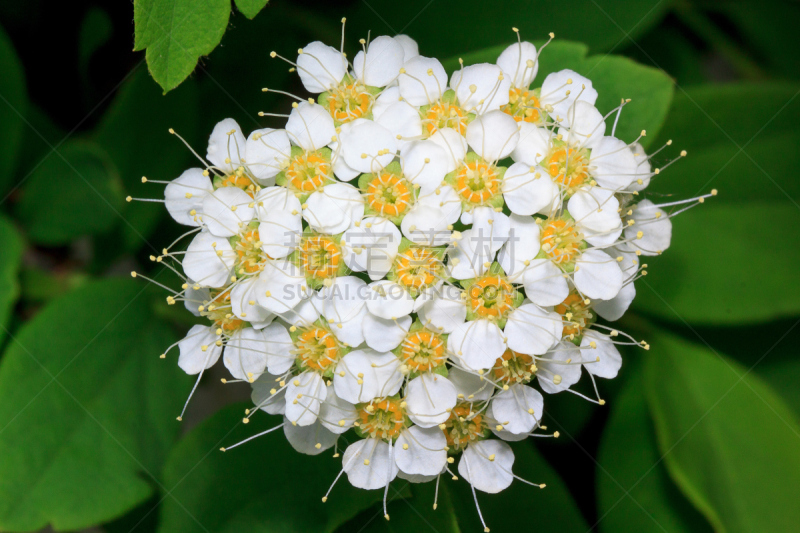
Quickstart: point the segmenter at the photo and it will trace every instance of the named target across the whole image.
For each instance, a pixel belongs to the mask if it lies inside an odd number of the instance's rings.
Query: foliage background
[[[133,5],[127,2],[28,2],[0,3],[0,480],[0,531],[79,530],[115,532],[481,531],[466,485],[443,480],[436,513],[430,510],[433,488],[392,485],[391,522],[384,522],[376,503],[381,495],[339,486],[325,506],[319,500],[340,467],[331,457],[300,457],[277,435],[223,456],[216,449],[274,423],[263,416],[245,428],[239,422],[248,390],[222,385],[213,371],[204,381],[182,425],[174,421],[193,380],[157,356],[189,327],[187,313],[164,304],[164,294],[128,277],[132,269],[174,285],[170,272],[147,260],[181,232],[159,204],[125,204],[125,195],[159,197],[161,190],[139,178],[173,179],[193,160],[167,129],[173,127],[201,152],[215,122],[230,115],[246,129],[276,124],[257,118],[256,111],[286,112],[288,99],[260,92],[261,86],[301,91],[286,65],[268,59],[272,49],[288,55],[313,39],[339,42],[339,17],[347,15],[349,44],[368,33],[407,33],[419,42],[421,54],[446,58],[513,41],[512,24],[533,41],[555,31],[558,41],[585,42],[590,56],[566,42],[550,51],[595,74],[596,85],[640,88],[632,115],[647,124],[651,149],[670,139],[690,154],[657,178],[647,196],[683,198],[717,188],[720,196],[674,219],[673,247],[650,262],[650,275],[637,282],[638,299],[619,327],[648,339],[652,349],[626,351],[621,376],[600,386],[607,405],[599,408],[567,394],[548,397],[545,421],[563,436],[516,444],[516,474],[549,485],[543,492],[517,483],[499,496],[481,495],[481,505],[494,531],[771,531],[797,531],[800,509],[795,500],[800,488],[800,282],[800,181],[795,161],[800,143],[800,5],[794,1],[582,0],[495,2],[432,0],[327,2],[235,0],[136,0],[135,9],[185,14],[170,27],[181,46],[172,50],[153,27],[133,33]],[[158,62],[166,45],[172,62]],[[659,105],[671,110],[663,125]],[[606,94],[609,101],[632,94]],[[650,68],[635,67],[622,55]]]

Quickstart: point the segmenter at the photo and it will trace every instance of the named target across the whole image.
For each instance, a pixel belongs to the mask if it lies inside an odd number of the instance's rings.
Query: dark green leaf
[[[477,493],[482,512],[488,526],[493,531],[518,531],[522,521],[532,517],[538,531],[558,531],[564,533],[578,532],[583,533],[589,529],[567,488],[558,475],[539,454],[530,442],[521,442],[511,444],[515,453],[514,474],[531,482],[547,484],[543,490],[515,480],[509,488],[498,494]],[[456,483],[443,476],[442,483],[447,483],[454,500],[459,525],[464,532],[481,531],[482,529],[468,483],[460,478]]]
[[[49,524],[58,530],[73,530],[104,522],[126,512],[152,495],[167,451],[176,437],[179,426],[173,419],[183,400],[185,379],[175,363],[161,363],[158,356],[174,339],[174,335],[153,317],[143,285],[132,280],[111,279],[87,285],[53,302],[21,328],[4,355],[0,367],[0,444],[5,458],[0,463],[0,530],[37,530]]]
[[[586,57],[589,48],[580,43],[557,40],[547,46],[541,53],[539,70],[532,86],[538,87],[549,73],[565,69],[571,69],[591,79],[594,87],[600,94],[596,103],[599,110],[605,114],[620,104],[621,99],[630,97],[631,101],[623,110],[614,135],[629,142],[637,138],[642,130],[647,130],[649,136],[642,139],[644,145],[659,131],[666,117],[673,94],[673,82],[662,72],[619,56],[607,55]],[[501,46],[483,50],[463,56],[465,65],[483,62],[494,63],[505,47]],[[443,63],[450,72],[458,68],[458,58],[452,58]],[[606,133],[611,134],[610,126]]]
[[[21,262],[23,249],[23,241],[14,226],[5,217],[0,217],[0,249],[2,253],[0,257],[0,347],[6,335],[6,329],[9,322],[10,314],[19,295],[20,289],[17,277]]]
[[[18,153],[22,139],[24,126],[24,119],[28,103],[26,93],[25,81],[23,69],[10,40],[4,30],[0,27],[0,82],[0,193],[5,192],[12,178],[16,165]]]
[[[611,416],[604,430],[599,453],[597,474],[600,529],[605,532],[614,533],[653,531],[698,533],[712,531],[703,517],[689,503],[669,478],[666,468],[661,462],[654,431],[642,390],[642,381],[638,368],[628,368],[633,373],[627,377],[628,382],[621,394],[611,403]]]
[[[662,256],[646,258],[651,274],[637,282],[638,291],[633,307],[647,314],[674,321],[702,324],[735,324],[764,321],[778,317],[796,315],[800,310],[800,284],[786,281],[795,278],[800,257],[800,232],[790,230],[800,225],[800,208],[787,202],[755,202],[740,205],[719,203],[714,198],[673,219],[672,245]],[[765,237],[779,230],[781,236],[774,246],[765,245]]]
[[[165,484],[172,497],[163,502],[160,531],[174,533],[202,531],[266,533],[300,531],[329,532],[382,498],[383,491],[368,491],[352,488],[345,479],[340,479],[326,504],[320,501],[341,469],[341,458],[331,458],[332,451],[313,457],[298,453],[289,445],[281,430],[259,438],[239,448],[222,453],[219,449],[280,423],[280,419],[259,413],[248,426],[241,423],[245,405],[237,404],[220,411],[191,431],[172,451],[165,467]]]
[[[230,0],[134,0],[135,41],[134,48],[135,52],[147,48],[146,57],[150,73],[166,92],[175,88],[193,71],[199,58],[209,54],[219,43],[226,29],[231,9]]]
[[[84,141],[68,141],[49,154],[24,184],[21,193],[21,198],[17,206],[17,215],[25,224],[30,239],[38,244],[51,245],[65,244],[80,236],[101,234],[109,230],[119,219],[124,200],[118,173],[108,156],[102,149],[93,143]]]
[[[199,98],[196,84],[188,83],[168,95],[164,95],[151,83],[143,69],[139,67],[124,84],[94,133],[94,138],[110,155],[121,175],[125,193],[140,198],[163,198],[163,185],[143,184],[141,180],[143,175],[160,180],[171,180],[179,176],[184,169],[200,164],[177,138],[168,133],[169,128],[173,128],[189,142],[204,151],[197,143],[202,136],[197,130]],[[124,218],[130,223],[121,225],[126,250],[135,250],[142,246],[166,214],[163,204],[134,202],[127,206]]]
[[[770,388],[736,362],[670,335],[660,334],[652,336],[652,356],[647,359],[644,388],[655,424],[659,447],[670,475],[689,499],[718,531],[737,532],[768,531],[794,531],[800,520],[800,508],[796,504],[796,495],[800,485],[800,456],[797,451],[800,440],[800,430],[793,414]]]
[[[407,498],[396,497],[386,506],[390,518],[389,522],[384,519],[382,506],[378,506],[363,513],[363,525],[350,522],[339,529],[336,533],[347,533],[354,530],[363,533],[406,533],[410,532],[425,533],[461,533],[457,522],[452,500],[444,481],[441,482],[437,499],[435,482],[420,484],[410,484],[413,497]],[[435,497],[437,502],[437,507],[434,511],[432,507]],[[397,485],[406,482],[398,480]]]
[[[236,8],[249,19],[253,19],[267,4],[269,0],[235,0]]]
[[[81,25],[81,29],[78,42],[78,56],[79,68],[84,81],[88,81],[88,73],[89,63],[93,54],[107,42],[111,38],[113,31],[113,23],[107,12],[99,8],[91,8],[86,14]]]
[[[800,181],[786,168],[785,155],[791,154],[800,141],[800,130],[797,126],[800,121],[800,85],[780,83],[766,84],[738,84],[723,86],[703,86],[678,92],[668,118],[654,146],[659,146],[669,139],[674,141],[674,147],[688,150],[688,157],[677,162],[653,181],[648,191],[674,195],[678,198],[690,197],[707,192],[713,187],[719,188],[720,196],[714,201],[739,203],[760,200],[800,201]],[[665,151],[665,156],[657,156],[653,166],[658,167],[677,154]]]
[[[645,33],[661,19],[670,7],[668,2],[650,3],[627,0],[610,3],[602,3],[590,0],[576,0],[568,3],[542,1],[516,5],[512,8],[505,2],[455,5],[447,2],[432,2],[428,0],[409,0],[402,2],[391,0],[371,0],[359,4],[347,16],[348,33],[354,38],[367,37],[367,31],[374,35],[405,33],[418,41],[421,55],[440,57],[469,53],[477,48],[511,43],[517,41],[511,26],[518,26],[522,39],[533,41],[547,38],[547,32],[554,32],[557,38],[585,42],[595,52],[606,51],[629,43]]]

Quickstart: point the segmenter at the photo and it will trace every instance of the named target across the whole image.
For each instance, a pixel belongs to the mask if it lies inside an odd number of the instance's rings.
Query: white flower
[[[202,207],[203,211],[202,220],[210,233],[220,237],[230,237],[240,232],[255,216],[255,210],[253,198],[245,191],[237,187],[222,187],[205,196]]]
[[[267,366],[267,356],[266,349],[267,338],[263,332],[252,328],[243,328],[236,331],[228,340],[226,344],[223,359],[224,364],[234,378],[252,382],[264,372]]]
[[[261,248],[270,258],[277,259],[288,256],[296,247],[302,233],[302,217],[300,200],[288,190],[282,187],[267,187],[258,192],[255,198],[256,208],[256,213],[259,223],[258,229]]]
[[[227,118],[216,124],[209,138],[206,158],[211,162],[214,167],[226,173],[231,173],[241,166],[246,159],[246,140],[237,122],[233,119]]]
[[[466,139],[470,147],[486,161],[495,162],[508,156],[513,152],[520,138],[519,127],[512,117],[501,111],[497,110],[488,112],[478,117],[469,124],[466,131]]]
[[[376,280],[383,278],[390,269],[397,254],[402,238],[400,232],[394,224],[383,218],[377,217],[365,217],[358,225],[345,231],[341,239],[344,261],[351,270],[358,272],[368,272],[371,279]]]
[[[366,282],[354,276],[338,277],[327,286],[321,289],[319,295],[321,307],[321,313],[330,324],[334,334],[341,342],[351,346],[357,346],[364,342],[363,327],[363,318],[368,312],[366,305],[366,298],[369,292]]]
[[[532,303],[526,303],[510,312],[504,330],[507,345],[510,349],[520,353],[538,355],[542,355],[561,339],[563,327],[560,315],[554,312],[544,310]]]
[[[338,434],[329,431],[319,418],[312,424],[303,426],[291,424],[293,423],[285,416],[283,427],[285,435],[288,441],[296,451],[309,455],[317,455],[333,447],[338,439]]]
[[[398,467],[394,458],[394,452],[391,439],[388,443],[379,439],[370,438],[356,441],[347,448],[343,456],[343,469],[347,474],[349,482],[355,487],[370,490],[380,489],[386,486],[397,476]]]
[[[197,284],[207,287],[222,287],[227,283],[236,258],[236,255],[227,239],[223,237],[217,237],[206,231],[201,231],[193,239],[186,251],[182,263],[183,270],[188,278],[195,280]]]
[[[198,226],[202,223],[197,215],[202,213],[202,208],[205,197],[213,191],[211,181],[204,170],[199,168],[192,168],[183,172],[180,176],[169,183],[165,188],[164,192],[166,208],[174,220],[181,224],[191,226]]]
[[[461,358],[465,365],[472,369],[482,369],[490,367],[506,350],[505,336],[499,326],[493,321],[479,319],[466,322],[455,328],[448,338],[448,350],[452,353]]]
[[[314,231],[321,233],[335,235],[345,231],[361,220],[364,214],[364,200],[358,190],[350,184],[342,183],[336,183],[327,186],[311,194],[305,204],[302,214],[303,218]]]
[[[178,344],[180,354],[178,362],[179,367],[185,372],[190,375],[197,374],[210,367],[216,363],[223,351],[222,346],[217,344],[220,337],[216,333],[216,328],[213,326],[194,325],[189,331],[185,337]]]
[[[508,444],[502,441],[494,440],[482,440],[471,444],[465,449],[458,465],[458,471],[461,476],[476,489],[488,493],[498,493],[510,486],[513,481],[512,467],[514,462],[514,453]]]
[[[304,299],[310,296],[310,291],[305,277],[300,269],[291,262],[285,259],[278,260],[267,260],[259,274],[255,290],[258,304],[272,313],[280,316],[290,311]]]
[[[539,384],[543,391],[551,394],[560,392],[569,388],[579,381],[581,373],[581,360],[580,351],[573,343],[566,341],[562,341],[536,362],[537,368],[536,376]]]
[[[511,80],[505,77],[500,67],[486,63],[482,63],[462,68],[454,72],[450,79],[450,87],[454,90],[459,102],[460,106],[466,110],[479,114],[498,109],[503,105],[508,103]]]
[[[280,378],[268,373],[264,373],[251,384],[252,390],[251,395],[251,399],[257,409],[263,410],[269,414],[278,414],[283,415],[285,411],[285,388],[281,388],[279,392],[275,389],[277,382]]]
[[[571,70],[566,69],[548,75],[543,82],[541,90],[541,105],[552,107],[553,111],[549,111],[549,115],[563,119],[562,123],[570,119],[570,111],[577,102],[583,102],[593,105],[598,97],[597,91],[593,88],[590,80]]]
[[[368,44],[366,52],[360,50],[353,59],[353,67],[356,77],[367,86],[383,87],[389,84],[398,76],[404,61],[404,47],[396,40],[388,36],[379,36]]]
[[[398,392],[403,383],[403,376],[397,370],[401,364],[391,352],[380,352],[367,348],[352,351],[346,354],[337,365],[334,371],[333,385],[338,397],[353,404],[368,402],[379,397],[392,396]]]
[[[527,88],[532,82],[538,71],[538,55],[535,46],[529,42],[523,41],[508,46],[498,57],[497,64],[502,70],[504,74],[511,82],[511,86],[515,88]]]
[[[616,377],[621,366],[622,362],[621,356],[610,336],[590,329],[584,331],[580,346],[582,350],[582,355],[583,365],[588,372],[595,376],[608,379]]]
[[[285,393],[286,401],[285,416],[292,424],[300,426],[307,426],[316,422],[320,407],[327,394],[327,389],[323,378],[317,372],[307,371],[288,379]]]
[[[417,42],[413,39],[407,35],[404,34],[394,35],[393,39],[400,44],[403,49],[404,54],[403,57],[404,63],[415,57],[419,55],[419,51]]]
[[[338,50],[319,41],[315,41],[300,49],[297,60],[297,71],[304,86],[310,93],[320,93],[334,88],[340,84],[348,69],[348,63],[346,57]]]
[[[395,460],[399,469],[406,474],[428,476],[438,475],[444,468],[447,462],[446,439],[439,427],[425,428],[417,426],[411,426],[400,434],[396,443]]]
[[[307,152],[312,152],[324,147],[331,143],[336,133],[332,117],[321,105],[301,101],[290,113],[285,129],[292,143],[300,147]]]
[[[291,145],[289,137],[286,131],[267,128],[252,131],[246,142],[247,164],[248,169],[251,173],[262,186],[266,186],[274,184],[273,178],[285,168],[291,158]]]
[[[424,428],[436,426],[444,422],[449,418],[451,409],[457,404],[457,392],[455,386],[446,378],[432,372],[424,372],[409,382],[406,388],[406,401],[408,405],[407,410],[409,418],[416,424]]]
[[[341,143],[340,147],[342,156],[349,167],[360,172],[368,173],[380,171],[393,160],[397,152],[397,139],[388,129],[375,122],[364,119],[357,119],[347,124],[342,126],[339,138]]]
[[[433,104],[439,100],[447,88],[447,75],[443,66],[437,59],[425,57],[419,55],[405,62],[398,78],[399,93],[406,102],[417,107]]]
[[[524,384],[518,383],[510,386],[493,397],[490,403],[490,416],[497,420],[502,422],[502,431],[517,435],[522,434],[526,435],[535,429],[539,425],[543,412],[544,401],[541,393]]]
[[[626,225],[624,232],[625,238],[629,240],[628,246],[635,250],[640,250],[642,255],[649,256],[659,255],[669,247],[671,241],[672,227],[669,215],[649,200],[643,200],[630,208],[632,213],[628,219],[633,221],[633,225]]]

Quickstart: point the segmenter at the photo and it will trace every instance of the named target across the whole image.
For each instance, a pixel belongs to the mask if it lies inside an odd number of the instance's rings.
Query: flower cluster
[[[220,121],[211,134],[202,168],[191,168],[165,186],[165,205],[176,222],[193,227],[186,251],[165,251],[156,261],[179,260],[187,281],[167,302],[183,301],[191,312],[209,321],[193,327],[177,345],[182,370],[200,375],[220,359],[235,380],[251,383],[254,406],[244,421],[260,410],[283,416],[282,428],[288,441],[301,453],[317,454],[347,440],[341,466],[352,486],[385,490],[396,476],[415,483],[436,480],[444,473],[465,479],[476,490],[495,494],[512,484],[514,455],[506,441],[522,440],[542,429],[543,395],[569,391],[601,405],[594,378],[615,378],[622,364],[617,344],[648,345],[599,322],[619,320],[635,296],[634,280],[646,273],[640,258],[662,253],[671,243],[670,205],[697,205],[704,197],[658,205],[639,196],[657,173],[640,143],[618,140],[606,119],[621,112],[626,100],[605,117],[594,105],[598,95],[590,80],[569,69],[551,73],[535,88],[540,49],[519,39],[490,64],[462,65],[449,78],[440,60],[419,55],[415,41],[403,35],[365,40],[352,61],[341,50],[316,41],[301,49],[292,65],[312,97],[295,101],[282,129],[260,128],[246,136],[234,119]],[[592,383],[593,398],[572,390],[585,372]]]

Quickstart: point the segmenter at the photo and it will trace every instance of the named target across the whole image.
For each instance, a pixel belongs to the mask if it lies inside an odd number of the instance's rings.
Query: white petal
[[[424,428],[436,426],[446,421],[450,415],[449,410],[453,408],[457,401],[457,394],[455,386],[446,378],[437,374],[428,372],[420,375],[408,383],[406,391],[407,412],[410,419],[419,426]]]
[[[363,51],[358,52],[353,60],[353,67],[356,77],[368,86],[383,87],[387,85],[397,77],[404,61],[404,49],[398,42],[391,37],[385,36],[380,36],[369,42],[366,55]]]
[[[418,46],[417,42],[409,36],[404,34],[399,34],[401,35],[396,35],[392,38],[401,45],[403,49],[404,55],[404,63],[415,57],[419,55]]]
[[[530,387],[520,384],[514,384],[507,390],[499,392],[492,400],[492,411],[494,418],[503,425],[505,431],[516,434],[531,432],[538,425],[543,413],[543,397],[539,392]]]
[[[338,434],[348,431],[359,417],[356,409],[354,405],[342,399],[337,396],[333,385],[329,384],[325,401],[322,405],[318,418],[322,425],[332,432]]]
[[[642,255],[651,256],[658,255],[669,247],[671,242],[672,226],[670,219],[666,212],[655,206],[650,200],[643,200],[633,208],[632,218],[635,222],[632,226],[625,227],[625,239],[631,239],[629,246],[641,250]],[[642,236],[638,239],[638,234],[641,230]]]
[[[435,297],[420,307],[417,311],[420,321],[427,326],[441,333],[450,333],[465,321],[467,311],[465,303],[460,297],[461,291],[447,285],[444,285],[440,290],[440,294],[435,295]]]
[[[333,119],[328,111],[320,105],[307,102],[300,102],[298,106],[291,111],[285,128],[293,144],[297,145],[307,151],[315,151],[331,143],[336,134]]]
[[[202,316],[198,308],[205,305],[210,299],[210,292],[208,288],[202,287],[191,279],[186,279],[187,287],[184,296],[184,306],[195,316]]]
[[[610,244],[616,241],[622,230],[622,222],[618,211],[619,203],[613,192],[595,187],[579,189],[568,201],[568,211],[573,217],[584,234],[585,240],[591,244],[598,246]]]
[[[422,204],[417,204],[408,212],[401,222],[401,229],[404,236],[414,243],[429,246],[437,246],[446,244],[451,240],[452,231],[447,227],[450,223],[447,218],[447,213],[440,208]]]
[[[266,353],[268,369],[272,375],[281,375],[288,371],[294,363],[295,357],[292,352],[294,348],[291,337],[285,326],[277,322],[274,322],[262,330],[265,340],[264,349]],[[273,383],[269,386],[277,388],[277,383]]]
[[[381,355],[373,350],[354,350],[346,354],[339,362],[334,372],[333,386],[338,397],[353,404],[367,402],[378,396],[379,390],[378,378],[374,366],[376,358]]]
[[[372,358],[372,363],[374,368],[377,381],[377,397],[383,397],[392,396],[398,393],[404,382],[404,376],[400,370],[401,362],[393,353],[389,352],[375,354]]]
[[[644,149],[640,143],[636,142],[630,145],[630,149],[634,156],[634,159],[637,165],[635,178],[627,188],[630,191],[640,191],[645,189],[649,185],[652,174],[652,169],[647,155]]]
[[[392,105],[403,100],[397,86],[389,87],[382,91],[374,102],[372,109],[373,120],[378,121],[384,112]],[[343,130],[346,124],[343,124],[342,126]]]
[[[423,124],[417,109],[405,102],[398,102],[388,107],[375,122],[394,135],[397,142],[398,149],[403,150],[412,139],[419,138],[422,134]],[[370,167],[375,171],[375,164]]]
[[[207,158],[212,164],[225,172],[231,172],[240,166],[245,156],[246,143],[245,138],[237,122],[233,119],[227,118],[216,124],[209,138],[207,153]]]
[[[397,152],[397,140],[393,132],[373,121],[365,119],[356,119],[350,123],[350,127],[342,130],[339,136],[342,144],[341,148],[342,154],[348,166],[361,172],[378,172],[393,160]],[[382,119],[394,109],[393,105],[383,113]]]
[[[347,71],[347,60],[340,51],[319,41],[314,41],[303,48],[297,59],[297,71],[304,86],[310,93],[320,93],[338,85]]]
[[[307,207],[303,212],[303,217],[312,229],[317,232],[336,235],[345,231],[355,223],[363,218],[364,210],[364,201],[358,189],[346,183],[336,183],[327,186],[311,194],[306,203]]]
[[[446,465],[447,455],[445,448],[447,444],[444,434],[438,427],[424,428],[413,426],[401,433],[396,442],[395,459],[398,466],[405,473],[415,475],[435,475],[440,473]]]
[[[203,370],[209,368],[215,364],[219,358],[222,352],[222,347],[215,345],[218,337],[215,333],[215,328],[212,326],[195,325],[189,331],[186,336],[178,344],[180,354],[178,362],[179,367],[188,374],[192,375],[200,373]]]
[[[520,125],[520,135],[519,140],[511,156],[514,161],[524,163],[531,166],[538,165],[548,153],[552,145],[553,134],[550,129],[536,126],[523,121]]]
[[[315,372],[307,371],[289,379],[286,388],[286,407],[285,416],[291,422],[299,426],[306,426],[314,423],[320,410],[320,405],[326,399],[327,389],[321,376]]]
[[[298,303],[293,309],[281,315],[282,319],[291,325],[300,326],[309,326],[318,319],[320,315],[315,300],[317,298],[316,293],[312,294]]]
[[[541,359],[537,361],[537,375],[538,382],[543,391],[552,394],[566,390],[579,381],[581,374],[581,365],[576,363],[581,361],[580,350],[571,342],[561,341],[554,349],[550,351]]]
[[[377,317],[370,313],[364,317],[363,329],[364,337],[367,345],[371,348],[377,351],[384,352],[392,350],[400,345],[408,331],[412,322],[411,316],[403,316],[397,320],[385,319]]]
[[[586,297],[608,300],[616,296],[622,287],[623,275],[617,261],[601,250],[593,249],[586,249],[576,262],[576,268],[573,279],[576,286]]]
[[[273,259],[283,258],[289,255],[299,243],[302,231],[301,202],[289,191],[282,187],[267,187],[258,192],[255,199],[257,214],[260,223],[258,229],[263,251]]]
[[[463,108],[480,114],[489,111],[498,109],[509,102],[509,90],[511,86],[511,80],[503,76],[502,70],[496,65],[483,63],[465,67],[454,72],[450,81],[450,87],[454,89],[459,102]]]
[[[504,330],[509,348],[517,352],[536,355],[542,355],[562,338],[563,325],[561,317],[558,313],[545,311],[534,304],[527,303],[512,311],[509,316]]]
[[[446,160],[446,172],[448,173],[453,171],[460,166],[464,159],[467,151],[467,141],[459,132],[451,128],[443,128],[436,131],[429,139],[444,149],[448,156]]]
[[[285,411],[285,389],[278,391],[276,376],[265,373],[252,384],[251,399],[257,408],[261,409],[270,414],[278,414],[283,415]],[[275,390],[275,394],[271,393]]]
[[[626,143],[614,137],[606,136],[601,138],[593,148],[590,159],[591,173],[600,186],[615,190],[624,189],[637,178],[637,163],[632,151],[628,148]]]
[[[518,88],[528,88],[536,75],[538,70],[537,51],[534,45],[529,42],[525,41],[512,44],[503,51],[498,58],[497,64],[503,71],[506,77],[511,80],[512,86]]]
[[[474,229],[470,229],[463,232],[461,238],[447,251],[451,258],[448,265],[452,277],[460,280],[473,278],[481,275],[488,270],[488,265],[494,260],[494,254],[490,247],[489,237],[485,235],[476,233]]]
[[[513,213],[509,218],[508,240],[498,254],[498,261],[507,275],[515,281],[525,273],[529,267],[526,263],[530,264],[539,252],[540,248],[540,227],[536,223],[536,219],[528,216],[520,216]]]
[[[535,303],[541,306],[552,306],[561,303],[569,295],[569,288],[567,280],[564,276],[563,272],[548,259],[532,260],[522,275],[522,282],[524,286],[526,296]]]
[[[203,203],[203,220],[212,234],[222,237],[230,237],[239,233],[255,216],[255,209],[253,200],[246,192],[236,187],[223,187],[205,196]]]
[[[376,439],[363,439],[355,442],[348,447],[343,456],[343,469],[347,474],[349,482],[355,487],[363,489],[372,490],[383,488],[397,476],[398,469],[394,460],[392,447],[384,441]]]
[[[629,282],[623,286],[615,297],[609,300],[595,300],[593,303],[593,308],[601,318],[611,321],[615,321],[621,318],[628,309],[636,294],[636,291],[633,282]]]
[[[598,97],[597,91],[593,88],[590,80],[571,70],[564,70],[549,74],[543,82],[541,92],[541,105],[552,105],[554,109],[552,115],[564,118],[568,116],[569,108],[577,101],[582,101],[593,105]]]
[[[185,171],[166,186],[164,191],[165,205],[169,213],[175,221],[183,225],[200,226],[200,218],[194,218],[198,215],[202,215],[202,208],[204,197],[214,191],[209,176],[203,175],[203,169],[197,168],[192,168]]]
[[[447,161],[448,155],[442,147],[430,140],[410,142],[403,150],[401,163],[404,176],[415,185],[419,185],[419,196],[425,196],[432,194],[441,184],[447,172]]]
[[[448,380],[455,385],[458,395],[463,395],[463,399],[474,402],[478,402],[488,400],[492,395],[494,391],[494,385],[489,381],[476,374],[460,368],[456,366],[449,368]]]
[[[266,342],[266,337],[263,332],[250,328],[243,328],[233,334],[226,344],[223,359],[224,364],[234,378],[249,381],[253,381],[263,373],[267,367]]]
[[[266,261],[258,279],[258,287],[256,291],[258,304],[273,313],[280,316],[291,310],[302,300],[309,296],[309,289],[305,278],[301,270],[291,262],[285,259]]]
[[[495,162],[508,156],[512,153],[519,141],[520,135],[518,124],[510,115],[499,110],[487,112],[473,120],[466,128],[466,139],[470,147],[486,161]]]
[[[475,442],[469,445],[464,452],[458,466],[458,473],[476,489],[488,493],[498,493],[510,486],[513,480],[512,469],[514,461],[514,455],[510,446],[504,442],[492,439]]]
[[[447,86],[447,75],[443,66],[437,59],[425,57],[419,55],[403,64],[404,72],[399,75],[398,82],[401,96],[412,105],[419,107],[432,104],[440,99]]]
[[[186,250],[182,264],[185,274],[202,286],[213,287],[221,287],[227,284],[236,256],[227,238],[217,237],[206,231],[201,231],[194,238]]]
[[[491,255],[495,254],[507,241],[509,237],[511,229],[511,225],[509,217],[501,212],[496,212],[493,208],[485,206],[473,208],[471,213],[472,217],[472,232],[476,235],[480,242],[484,242],[488,248]]]
[[[323,303],[322,314],[333,324],[347,321],[358,314],[365,306],[365,301],[369,291],[366,282],[354,276],[337,277],[331,286],[323,288],[320,292],[320,297]]]
[[[343,254],[345,262],[352,270],[360,272],[367,271],[372,279],[382,279],[391,268],[398,251],[402,237],[396,225],[381,217],[368,217],[363,219],[358,227],[348,229],[342,236]]]
[[[612,341],[609,336],[601,334],[592,330],[588,330],[584,332],[580,347],[583,348],[582,356],[586,370],[595,376],[608,379],[616,377],[621,366],[622,362],[621,355]],[[590,347],[593,342],[596,348]]]
[[[330,431],[318,420],[307,426],[293,425],[289,419],[285,417],[285,421],[283,426],[285,435],[288,441],[296,451],[308,455],[317,455],[333,447],[338,438],[338,435]]]
[[[495,362],[505,352],[506,346],[503,333],[495,323],[487,320],[475,320],[463,324],[456,328],[448,337],[448,351],[460,357],[466,366],[474,370],[490,368]]]
[[[565,142],[589,148],[594,148],[603,138],[606,126],[603,119],[603,115],[592,105],[583,101],[579,101],[567,110],[567,119],[562,124],[568,123],[570,125],[559,128],[558,133],[563,135]]]
[[[246,142],[247,167],[261,185],[274,184],[274,179],[270,184],[268,181],[282,171],[290,158],[291,147],[289,137],[285,130],[279,130],[267,128],[252,131]]]
[[[525,163],[515,163],[505,171],[503,180],[502,189],[505,202],[512,213],[519,215],[532,215],[553,204],[559,193],[558,187],[545,170],[540,167],[533,167]]]

